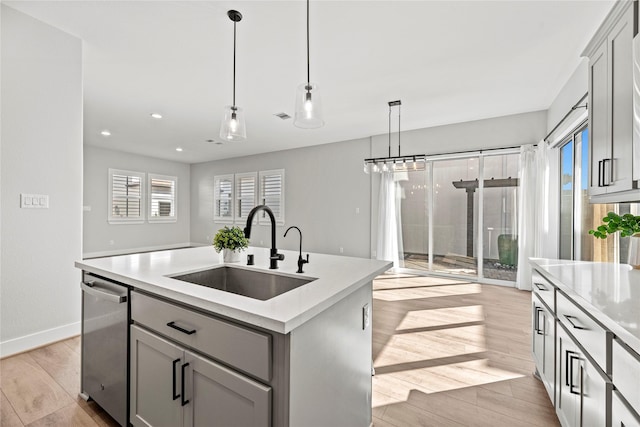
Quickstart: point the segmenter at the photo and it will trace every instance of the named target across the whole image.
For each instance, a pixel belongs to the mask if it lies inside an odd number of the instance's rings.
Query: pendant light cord
[[[236,97],[235,88],[236,90],[236,21],[234,21],[234,35],[233,56],[233,107],[234,109],[236,105],[235,101]]]
[[[398,105],[398,156],[401,156],[401,133],[400,129],[401,129],[400,123],[401,117],[401,107],[402,106]]]
[[[310,45],[309,38],[310,40],[309,23],[309,0],[307,0],[307,86],[310,86]]]

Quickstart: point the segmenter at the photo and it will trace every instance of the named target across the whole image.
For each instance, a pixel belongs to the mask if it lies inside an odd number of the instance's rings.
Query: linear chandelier
[[[401,100],[388,102],[389,108],[389,134],[388,157],[368,158],[364,160],[364,173],[375,173],[425,170],[426,160],[426,155],[411,155],[401,156],[401,132],[400,128],[401,116]],[[398,106],[398,156],[391,156],[391,119],[392,107]]]

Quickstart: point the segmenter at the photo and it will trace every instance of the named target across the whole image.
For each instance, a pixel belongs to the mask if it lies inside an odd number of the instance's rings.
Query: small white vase
[[[630,239],[628,254],[628,264],[632,266],[635,269],[640,269],[640,233],[638,233],[633,235]]]
[[[223,259],[225,263],[235,263],[240,262],[241,258],[241,252],[239,251],[235,251],[228,249],[223,249]]]

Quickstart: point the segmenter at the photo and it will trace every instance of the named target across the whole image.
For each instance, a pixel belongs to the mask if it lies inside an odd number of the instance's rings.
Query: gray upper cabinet
[[[633,178],[634,168],[633,159],[633,39],[635,32],[634,2],[624,1],[616,4],[596,34],[584,53],[589,59],[589,93],[590,163],[589,195],[592,203],[618,202],[640,199],[640,193]]]

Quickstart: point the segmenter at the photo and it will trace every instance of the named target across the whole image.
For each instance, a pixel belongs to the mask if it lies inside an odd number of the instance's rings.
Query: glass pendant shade
[[[296,92],[296,100],[294,121],[294,125],[300,128],[311,129],[323,127],[324,123],[322,112],[322,104],[320,94],[318,91],[318,86],[313,83],[304,83],[299,85]]]
[[[225,106],[224,116],[221,124],[220,133],[220,138],[224,141],[238,141],[246,139],[246,130],[244,116],[242,109],[237,107],[229,106]]]

